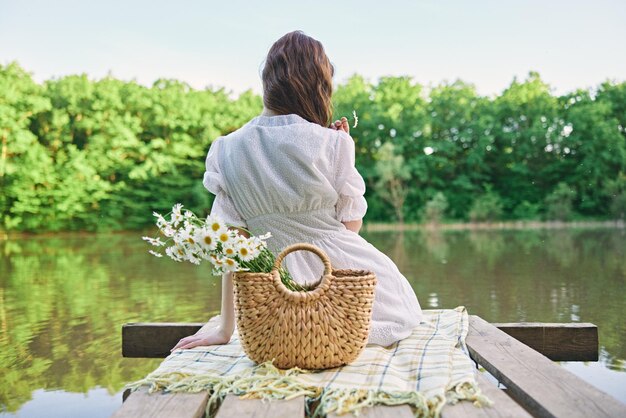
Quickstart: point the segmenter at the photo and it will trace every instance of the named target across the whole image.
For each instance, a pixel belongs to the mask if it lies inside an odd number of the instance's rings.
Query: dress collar
[[[270,126],[280,126],[301,123],[312,123],[296,114],[289,114],[285,115],[275,115],[271,116],[261,115],[254,117],[249,123],[253,125]]]

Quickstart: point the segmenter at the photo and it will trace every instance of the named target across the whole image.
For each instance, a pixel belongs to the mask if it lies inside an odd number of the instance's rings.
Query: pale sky
[[[607,79],[626,81],[626,1],[497,0],[329,1],[159,1],[136,1],[0,0],[0,64],[16,60],[39,81],[64,75],[85,73],[94,80],[110,72],[115,77],[148,85],[158,78],[177,78],[199,89],[208,86],[223,87],[237,94],[249,88],[261,92],[260,66],[272,43],[285,33],[299,28],[322,42],[336,69],[335,82],[342,83],[350,74],[358,73],[373,81],[384,75],[408,75],[421,84],[429,85],[459,79],[475,84],[479,93],[489,95],[500,93],[516,77],[523,79],[530,70],[538,71],[558,94],[581,88],[593,87]]]

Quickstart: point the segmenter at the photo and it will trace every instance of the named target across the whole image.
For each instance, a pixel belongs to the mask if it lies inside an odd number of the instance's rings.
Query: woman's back
[[[218,138],[208,154],[204,185],[221,199],[229,198],[236,211],[224,214],[234,224],[246,225],[255,235],[270,231],[275,236],[271,243],[277,249],[306,238],[310,240],[344,229],[337,214],[338,188],[346,184],[344,165],[353,166],[353,160],[344,154],[353,152],[352,139],[345,133],[331,130],[309,122],[296,114],[276,116],[258,116],[238,130],[225,137]],[[352,183],[356,182],[356,194],[361,196],[365,189],[360,174]],[[221,190],[225,195],[219,196]]]

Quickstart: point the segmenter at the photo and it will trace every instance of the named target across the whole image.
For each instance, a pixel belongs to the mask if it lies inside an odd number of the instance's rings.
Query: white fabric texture
[[[216,196],[211,213],[218,215],[230,224],[247,227],[254,235],[272,232],[268,246],[275,254],[287,246],[299,242],[311,243],[323,249],[328,255],[334,268],[371,270],[376,274],[378,281],[375,294],[369,343],[387,346],[409,335],[422,319],[422,312],[416,296],[409,283],[390,259],[359,235],[345,228],[341,221],[359,220],[366,214],[367,204],[364,198],[365,183],[355,167],[355,152],[353,139],[344,132],[322,127],[294,114],[274,116],[258,116],[236,131],[213,142],[207,156],[203,185]],[[300,250],[287,256],[284,263],[294,279],[300,283],[314,281],[321,276],[324,267],[316,255]]]

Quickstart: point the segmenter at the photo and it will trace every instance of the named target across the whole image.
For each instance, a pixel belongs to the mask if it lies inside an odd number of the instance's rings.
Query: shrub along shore
[[[373,84],[356,74],[338,87],[333,97],[336,117],[358,113],[359,125],[350,131],[356,144],[356,165],[367,183],[368,229],[383,221],[432,224],[474,222],[550,221],[624,219],[626,210],[626,83],[607,81],[592,89],[581,89],[557,97],[535,71],[523,81],[515,80],[496,97],[480,96],[469,82],[458,81],[425,87],[407,77],[383,77]],[[204,159],[212,141],[235,130],[260,113],[263,99],[249,90],[236,97],[221,88],[194,89],[182,81],[160,78],[149,87],[109,77],[91,81],[86,75],[71,75],[38,83],[15,62],[0,67],[0,232],[91,231],[141,229],[153,224],[152,211],[166,212],[177,201],[201,216],[209,211],[213,197],[202,186]]]

